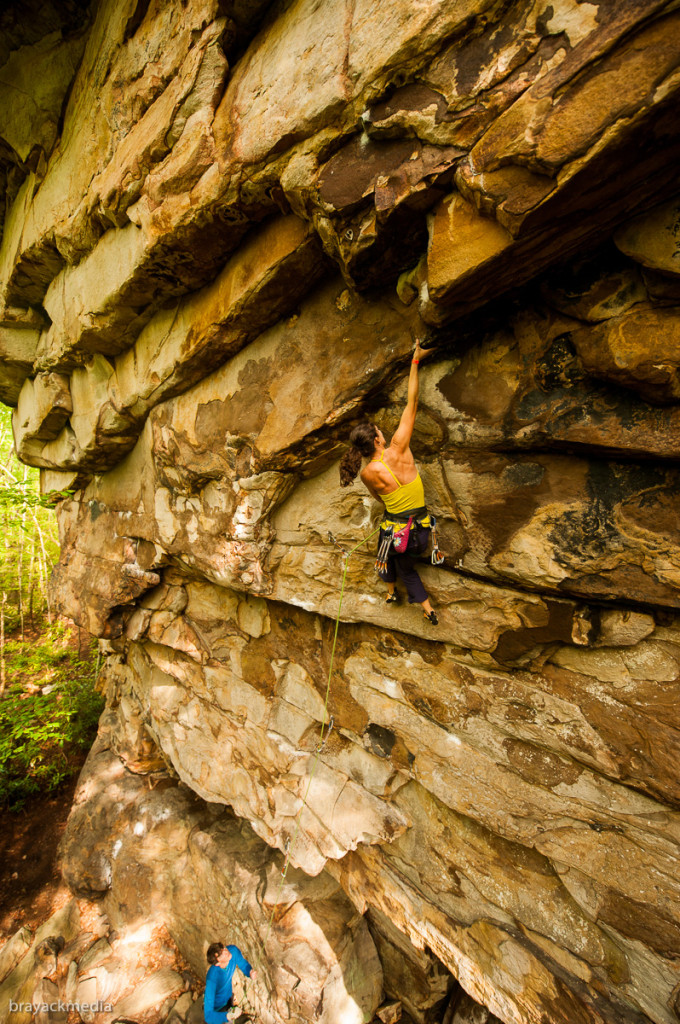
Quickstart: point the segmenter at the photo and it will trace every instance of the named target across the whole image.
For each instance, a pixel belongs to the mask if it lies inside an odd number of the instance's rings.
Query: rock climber
[[[419,389],[418,370],[420,361],[428,352],[417,338],[411,365],[408,383],[407,402],[398,427],[388,446],[381,430],[368,420],[359,424],[352,432],[349,439],[352,446],[344,456],[340,466],[341,486],[348,486],[356,477],[363,459],[367,460],[359,476],[372,496],[383,503],[386,511],[381,525],[376,566],[379,575],[388,584],[387,603],[396,603],[399,599],[395,584],[399,574],[406,588],[409,603],[419,603],[428,622],[437,626],[438,618],[414,565],[414,558],[423,554],[426,549],[434,521],[425,507],[424,487],[410,447],[416,416]],[[435,548],[432,564],[441,564],[442,557]]]
[[[204,999],[204,1019],[207,1024],[224,1024],[228,1020],[227,1011],[233,1006],[233,975],[238,967],[246,977],[256,979],[257,973],[251,966],[236,945],[225,945],[220,942],[215,942],[208,947],[206,955],[209,967],[207,972]]]

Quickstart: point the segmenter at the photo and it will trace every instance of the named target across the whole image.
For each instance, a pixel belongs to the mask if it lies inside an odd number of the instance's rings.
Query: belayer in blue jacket
[[[234,973],[238,967],[246,977],[256,978],[256,973],[236,945],[228,945],[218,942],[210,945],[206,953],[209,966],[207,974],[204,998],[204,1019],[207,1024],[224,1024],[227,1020],[227,1010],[232,1006],[233,992],[232,982]]]

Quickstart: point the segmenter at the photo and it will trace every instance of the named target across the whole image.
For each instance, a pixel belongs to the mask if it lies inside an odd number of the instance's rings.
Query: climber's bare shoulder
[[[383,466],[377,463],[369,463],[361,470],[360,477],[362,482],[373,496],[377,499],[383,494],[390,490],[389,483],[389,477]],[[388,479],[384,479],[387,475]]]
[[[385,451],[384,456],[384,462],[389,468],[402,485],[411,482],[416,476],[418,472],[413,454],[409,446],[404,449],[394,444],[394,440]],[[394,489],[394,478],[393,479],[393,487],[389,489]]]

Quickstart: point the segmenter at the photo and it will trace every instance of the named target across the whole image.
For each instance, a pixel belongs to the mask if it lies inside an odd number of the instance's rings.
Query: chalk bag
[[[414,517],[409,517],[408,522],[394,531],[393,540],[394,548],[397,553],[402,554],[406,551],[408,544],[409,536]]]

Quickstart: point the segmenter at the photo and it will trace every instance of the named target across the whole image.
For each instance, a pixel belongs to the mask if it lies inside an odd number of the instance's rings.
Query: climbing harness
[[[379,575],[387,571],[387,561],[390,549],[392,545],[397,553],[404,553],[407,549],[410,531],[414,525],[429,528],[431,533],[432,549],[430,560],[432,565],[436,567],[441,566],[444,561],[444,556],[439,549],[436,534],[436,517],[423,508],[402,515],[390,512],[382,521],[380,527],[382,534],[374,568]]]

